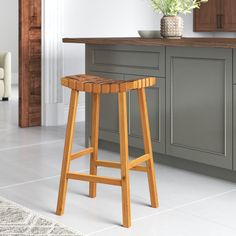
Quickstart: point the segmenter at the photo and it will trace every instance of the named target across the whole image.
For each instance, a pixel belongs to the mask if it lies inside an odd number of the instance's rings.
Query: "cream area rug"
[[[82,234],[71,229],[59,223],[38,214],[15,203],[0,197],[0,236],[18,236],[22,235],[29,236],[39,235],[48,236],[55,236],[59,235],[68,236],[82,236]]]

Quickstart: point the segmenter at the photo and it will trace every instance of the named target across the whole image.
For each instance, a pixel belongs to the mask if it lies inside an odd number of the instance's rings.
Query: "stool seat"
[[[127,92],[128,90],[132,90],[149,87],[155,85],[157,80],[155,77],[147,77],[139,78],[131,80],[113,80],[102,77],[100,77],[92,75],[74,75],[72,76],[67,76],[63,78],[62,77],[61,84],[64,86],[74,90],[92,93],[114,93]]]

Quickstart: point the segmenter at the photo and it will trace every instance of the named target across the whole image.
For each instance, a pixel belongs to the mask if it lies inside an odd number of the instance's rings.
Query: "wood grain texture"
[[[149,39],[135,38],[129,37],[131,38],[64,38],[63,41],[65,43],[80,43],[84,44],[103,45],[133,45],[154,46],[170,46],[191,47],[203,47],[224,48],[236,48],[236,38],[184,38],[175,40],[173,39]]]
[[[219,18],[221,13],[220,10],[220,4],[221,0],[211,0],[201,5],[200,9],[196,9],[194,10],[193,19],[194,25],[193,23],[193,28],[195,32],[209,32],[220,31],[222,30],[220,22],[220,18]]]
[[[148,114],[145,89],[143,88],[142,88],[138,90],[138,97],[140,109],[141,123],[143,135],[144,143],[144,150],[146,155],[147,153],[150,158],[149,157],[146,161],[146,165],[148,170],[148,178],[150,194],[150,198],[152,207],[157,208],[159,204],[158,201],[157,191],[155,174],[153,157],[152,148],[151,138],[149,121]]]
[[[91,135],[91,146],[93,149],[94,150],[92,154],[91,152],[90,163],[90,175],[97,175],[97,167],[96,162],[98,158],[98,148],[99,128],[99,122],[100,102],[100,94],[98,94],[94,93],[93,95],[92,93],[92,121],[91,128],[92,126]],[[96,197],[97,187],[95,182],[90,182],[89,187],[89,196],[92,198]]]
[[[147,161],[148,160],[152,157],[150,154],[144,154],[144,155],[139,157],[135,159],[129,163],[129,169],[131,169],[137,166],[142,163]]]
[[[20,127],[41,126],[41,0],[19,0],[19,63],[19,123]]]
[[[206,3],[201,5],[201,9],[195,9],[194,12],[194,31],[199,32],[236,32],[236,1],[234,0],[211,0]]]
[[[121,180],[116,178],[108,177],[104,177],[93,175],[83,174],[73,173],[69,173],[65,176],[67,176],[67,179],[72,179],[76,180],[85,181],[96,183],[112,185],[119,186],[121,186]]]
[[[78,102],[78,96],[79,92],[75,90],[71,90],[70,106],[69,109],[68,120],[65,139],[64,152],[62,165],[60,183],[58,198],[56,214],[59,215],[63,215],[64,213],[66,195],[68,182],[67,175],[69,171],[70,165],[72,148],[74,133],[74,129],[75,125],[77,108]]]
[[[224,31],[229,32],[236,32],[236,1],[234,0],[221,0],[222,2],[222,26],[224,30]]]
[[[119,121],[120,141],[120,148],[121,170],[121,175],[122,185],[121,183],[122,191],[122,202],[123,222],[123,226],[127,228],[131,226],[131,216],[130,195],[130,184],[129,171],[129,167],[128,140],[128,134],[127,113],[127,104],[126,93],[124,92],[118,94],[119,117]]]
[[[90,147],[88,148],[83,150],[79,152],[71,154],[70,159],[70,160],[74,160],[84,156],[88,154],[89,154],[93,153],[94,149],[95,148]]]
[[[87,92],[95,94],[106,93],[116,93],[127,92],[128,90],[132,90],[140,88],[150,87],[155,85],[157,80],[158,79],[154,77],[138,78],[134,80],[113,80],[105,78],[92,75],[74,75],[72,76],[67,76],[63,78],[62,77],[61,83],[63,86],[80,91]]]

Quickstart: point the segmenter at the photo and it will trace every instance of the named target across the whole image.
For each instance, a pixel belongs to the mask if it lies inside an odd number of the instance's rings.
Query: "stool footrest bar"
[[[129,163],[129,169],[131,169],[148,160],[152,157],[151,156],[150,154],[146,154],[134,160]]]
[[[121,164],[117,162],[114,162],[108,161],[99,160],[95,162],[97,166],[107,167],[112,168],[116,168],[120,169],[121,168]]]
[[[107,177],[103,177],[94,175],[84,174],[72,173],[68,173],[67,175],[67,179],[71,179],[85,181],[98,183],[112,185],[121,186],[121,180],[119,179]]]
[[[73,160],[81,157],[85,155],[93,153],[94,149],[95,148],[89,147],[91,148],[88,148],[73,154],[71,154],[70,160]]]
[[[119,169],[121,168],[121,164],[119,162],[115,162],[107,161],[99,160],[95,162],[96,166],[100,166],[104,167],[113,168]],[[136,165],[138,166],[135,166],[131,168],[129,169],[133,171],[147,172],[147,170],[146,166]]]
[[[133,167],[129,170],[133,171],[146,172],[148,171],[147,167],[145,166],[138,165]]]

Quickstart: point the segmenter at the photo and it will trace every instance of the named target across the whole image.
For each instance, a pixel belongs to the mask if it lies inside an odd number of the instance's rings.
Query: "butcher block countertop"
[[[99,45],[132,45],[155,46],[172,46],[191,47],[224,48],[236,48],[236,38],[193,38],[171,39],[151,39],[137,38],[131,37],[129,38],[64,38],[63,41],[65,43],[75,43]]]

